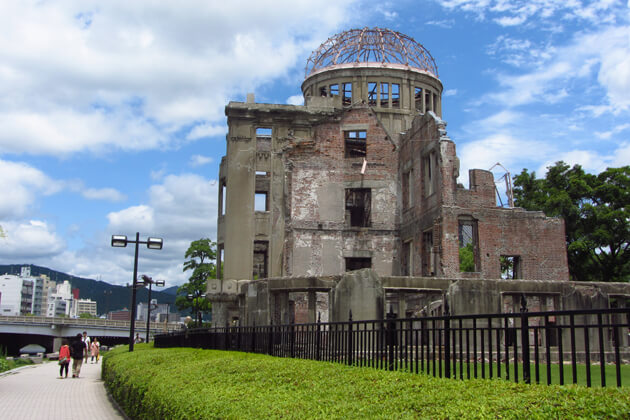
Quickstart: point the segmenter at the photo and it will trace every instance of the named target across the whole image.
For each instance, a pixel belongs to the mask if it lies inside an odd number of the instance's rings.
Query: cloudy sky
[[[399,0],[393,1],[317,0],[285,0],[229,1],[220,0],[154,1],[27,0],[0,2],[0,224],[5,234],[0,239],[0,263],[31,263],[116,284],[131,282],[134,249],[110,248],[111,234],[164,237],[163,251],[141,250],[139,271],[176,285],[187,280],[181,268],[188,243],[204,236],[216,239],[218,164],[225,151],[225,105],[229,100],[242,101],[252,91],[259,102],[294,103],[299,96],[307,57],[327,38],[346,29],[380,26],[403,32],[424,45],[436,59],[444,88],[442,113],[461,160],[463,176],[470,167],[487,169],[499,162],[514,175],[527,168],[542,176],[547,166],[561,159],[596,173],[610,166],[630,165],[630,0]]]

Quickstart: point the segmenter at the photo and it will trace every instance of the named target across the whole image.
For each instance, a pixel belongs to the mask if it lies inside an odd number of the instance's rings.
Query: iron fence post
[[[448,301],[449,300],[445,299],[444,312],[445,319],[444,320],[444,345],[445,377],[450,379],[451,375],[451,364],[450,326],[450,318]]]
[[[394,370],[394,355],[396,336],[396,324],[395,320],[398,316],[393,312],[393,308],[390,304],[390,312],[386,315],[387,321],[387,330],[386,343],[388,351],[388,370]]]
[[[294,320],[290,325],[290,357],[293,358],[295,357],[295,327]]]
[[[320,355],[321,335],[321,312],[318,312],[317,326],[316,333],[316,360],[320,361]]]
[[[521,346],[523,369],[523,381],[527,384],[531,384],[530,365],[529,342],[529,335],[528,318],[527,313],[528,311],[527,306],[527,302],[525,294],[521,294],[521,306],[520,310],[521,316]],[[517,369],[519,365],[515,364],[515,369]]]
[[[348,346],[347,351],[347,363],[348,365],[352,365],[353,361],[353,333],[352,316],[352,312],[350,309],[349,313],[348,332],[348,338],[347,342]]]

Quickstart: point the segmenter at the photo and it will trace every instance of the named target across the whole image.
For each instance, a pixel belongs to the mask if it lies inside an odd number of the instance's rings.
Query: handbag
[[[68,358],[66,357],[64,357],[59,360],[59,365],[62,365],[68,362]]]

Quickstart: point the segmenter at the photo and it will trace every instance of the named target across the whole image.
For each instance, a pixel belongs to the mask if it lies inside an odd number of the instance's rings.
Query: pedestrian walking
[[[68,345],[68,342],[65,338],[62,342],[62,345],[59,350],[59,364],[60,366],[59,379],[67,378],[68,374],[68,370],[70,362],[71,357],[70,353],[70,349]],[[65,370],[65,375],[63,374]]]
[[[82,336],[79,332],[70,346],[70,354],[73,362],[72,367],[72,378],[78,378],[80,374],[81,368],[83,362],[85,351],[85,344]]]
[[[99,355],[99,350],[100,344],[96,338],[94,338],[93,340],[92,338],[91,349],[91,363],[94,363],[95,357],[96,359],[96,363],[98,363]]]
[[[85,362],[86,364],[88,360],[88,356],[90,355],[90,346],[91,342],[90,341],[90,337],[88,336],[86,331],[83,331],[82,342],[83,340],[85,348],[84,352]]]

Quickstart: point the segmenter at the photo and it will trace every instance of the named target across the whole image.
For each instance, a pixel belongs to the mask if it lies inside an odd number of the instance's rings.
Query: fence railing
[[[389,370],[403,370],[416,373],[422,372],[439,377],[464,379],[477,378],[498,378],[529,383],[602,385],[622,386],[622,365],[629,363],[630,355],[628,336],[630,325],[630,308],[596,310],[539,312],[529,313],[523,306],[520,313],[505,313],[474,315],[449,315],[430,317],[398,319],[390,310],[385,320],[353,321],[349,313],[349,322],[338,322],[299,324],[196,329],[155,336],[155,347],[191,347],[252,352],[276,356],[319,360]],[[623,366],[625,372],[630,376],[630,366]]]

